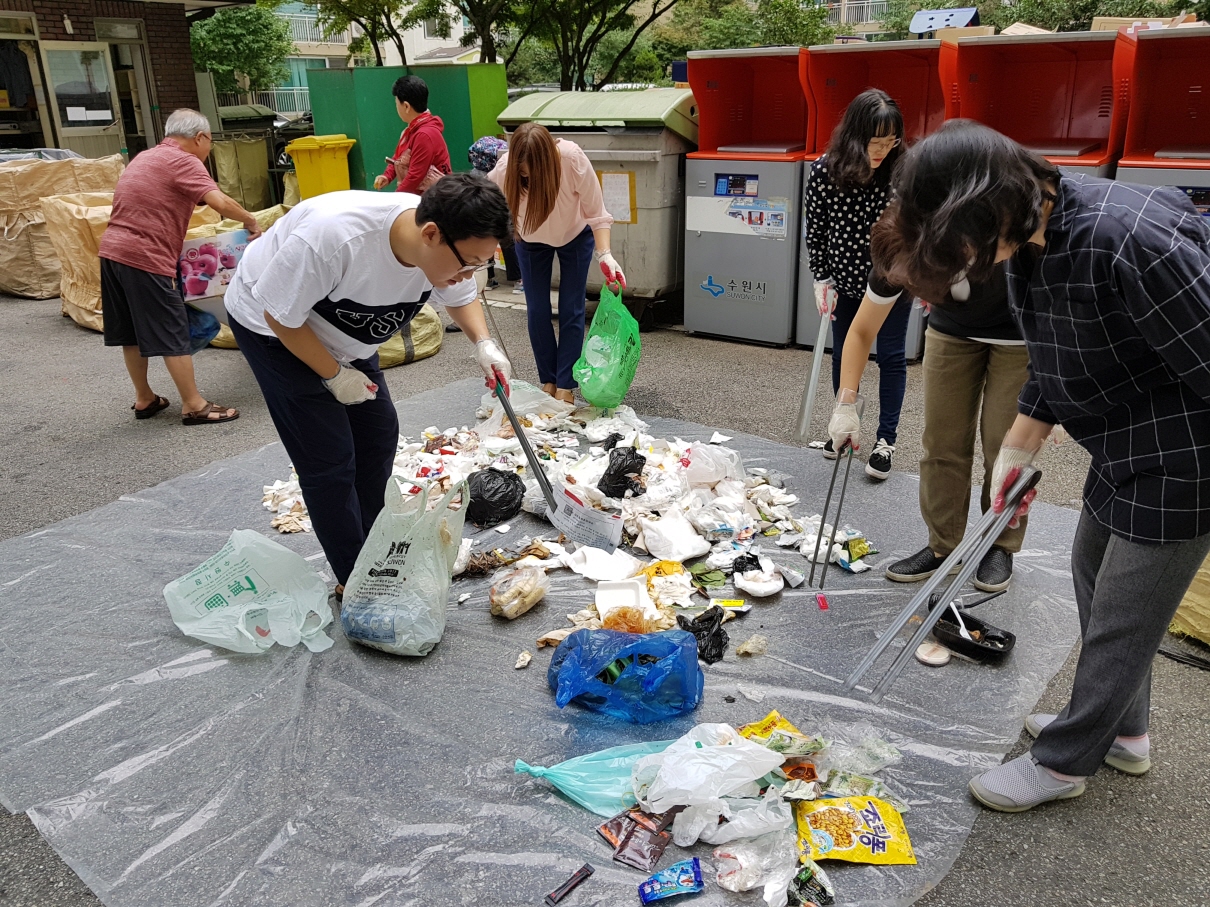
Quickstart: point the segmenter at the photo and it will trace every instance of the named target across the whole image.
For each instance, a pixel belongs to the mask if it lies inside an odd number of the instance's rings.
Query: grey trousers
[[[1186,541],[1155,545],[1136,544],[1113,535],[1085,509],[1081,515],[1073,546],[1072,568],[1081,629],[1082,645],[1070,700],[1056,720],[1044,729],[1031,749],[1039,764],[1065,774],[1088,776],[1095,774],[1116,736],[1140,736],[1148,732],[1152,663],[1177,608],[1210,549],[1210,534]]]

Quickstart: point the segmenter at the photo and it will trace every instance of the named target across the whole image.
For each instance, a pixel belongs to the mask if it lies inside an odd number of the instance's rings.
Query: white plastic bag
[[[639,517],[638,522],[642,532],[643,542],[648,552],[658,559],[682,562],[708,553],[711,549],[711,544],[701,537],[683,514],[678,511],[665,513],[660,520]]]
[[[691,806],[710,805],[727,796],[756,795],[759,791],[754,782],[782,764],[783,756],[745,738],[728,724],[701,724],[677,740],[664,752],[637,760],[632,770],[633,790],[640,803],[649,812],[660,813],[679,805]]]
[[[424,656],[442,639],[452,570],[459,554],[469,492],[465,481],[455,484],[434,509],[427,510],[429,486],[423,486],[418,494],[408,494],[414,483],[394,476],[387,486],[385,505],[374,524],[346,584],[341,611],[342,628],[350,640],[397,655]],[[455,512],[448,507],[460,495],[463,503]]]
[[[601,549],[581,545],[575,551],[565,555],[561,560],[562,565],[592,581],[618,581],[635,576],[645,564],[620,548],[610,554]]]
[[[714,805],[688,807],[677,815],[673,827],[674,843],[681,847],[687,847],[700,840],[706,843],[717,845],[743,838],[750,838],[789,828],[794,822],[791,804],[782,798],[779,789],[771,785],[764,798],[723,798]],[[719,817],[728,820],[720,824]]]
[[[691,486],[696,485],[712,486],[719,482],[729,478],[742,480],[745,474],[741,456],[735,451],[728,448],[703,444],[694,444],[685,451],[685,458],[690,461],[685,470],[685,476]]]
[[[219,552],[188,574],[168,584],[162,591],[175,624],[186,635],[238,653],[257,654],[277,643],[289,647],[301,641],[312,651],[324,651],[334,643],[322,630],[333,621],[326,585],[312,567],[299,555],[251,530],[235,530]]]
[[[575,405],[558,400],[536,387],[524,381],[514,380],[510,385],[509,401],[518,417],[529,417],[530,422],[537,416],[537,421],[543,424],[553,417],[567,415],[576,409]],[[482,439],[498,433],[507,422],[507,417],[494,392],[488,392],[481,397],[480,413],[491,412],[491,416],[475,430]]]
[[[768,558],[759,556],[760,568],[746,571],[733,577],[733,581],[736,588],[758,598],[774,595],[782,591],[785,584],[783,576],[772,561]]]
[[[739,892],[763,886],[763,898],[768,907],[785,907],[788,900],[788,889],[798,869],[799,851],[795,834],[789,830],[783,830],[752,839],[741,840],[719,847],[714,852],[718,872],[717,879],[719,886],[727,890]]]

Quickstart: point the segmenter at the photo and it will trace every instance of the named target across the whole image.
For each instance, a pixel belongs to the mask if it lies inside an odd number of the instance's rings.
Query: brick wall
[[[189,29],[183,5],[154,2],[129,2],[125,0],[0,0],[0,9],[35,13],[40,38],[44,40],[67,41],[95,41],[94,18],[143,20],[152,80],[160,109],[158,119],[162,125],[172,110],[182,107],[196,108],[198,103],[189,38]],[[73,35],[66,34],[63,22],[64,14],[71,20]]]

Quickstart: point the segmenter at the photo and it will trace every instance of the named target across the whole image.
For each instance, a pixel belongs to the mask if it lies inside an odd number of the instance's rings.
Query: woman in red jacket
[[[384,172],[374,179],[374,188],[378,190],[397,180],[397,191],[421,194],[435,181],[452,170],[448,149],[444,140],[442,120],[428,110],[428,85],[417,76],[406,76],[398,79],[392,88],[399,117],[406,124],[393,157],[387,159],[388,164]]]

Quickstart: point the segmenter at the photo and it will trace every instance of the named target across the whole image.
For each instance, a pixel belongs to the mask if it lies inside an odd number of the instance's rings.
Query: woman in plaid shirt
[[[1149,770],[1148,712],[1152,661],[1184,593],[1210,550],[1210,224],[1177,189],[1137,186],[1065,172],[992,130],[967,121],[952,121],[907,153],[895,176],[896,200],[873,232],[873,253],[893,281],[928,299],[941,298],[958,275],[984,281],[998,262],[1005,262],[1009,305],[1027,344],[1031,371],[993,471],[994,508],[1003,509],[1006,489],[1059,423],[1092,457],[1071,558],[1083,643],[1069,703],[1059,715],[1030,715],[1025,726],[1037,739],[1032,751],[970,781],[973,796],[990,808],[1017,813],[1047,801],[1078,797],[1102,762],[1136,776]]]

